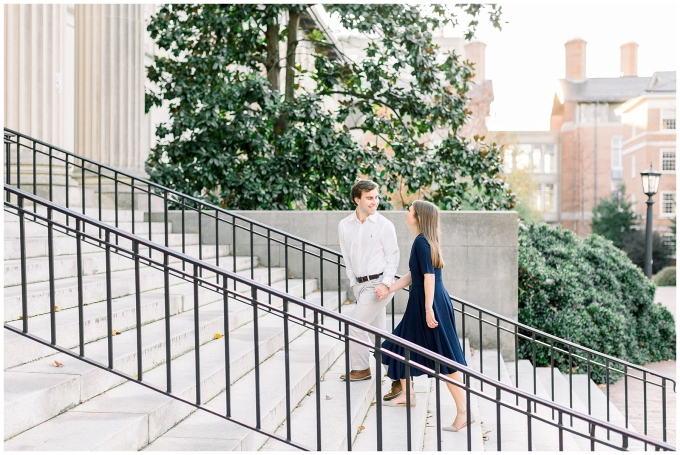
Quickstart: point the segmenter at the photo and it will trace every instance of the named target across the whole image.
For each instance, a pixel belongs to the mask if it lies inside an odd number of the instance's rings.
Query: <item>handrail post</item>
[[[227,276],[223,275],[223,280],[222,284],[223,288],[223,303],[224,325],[224,333],[225,367],[226,402],[226,414],[227,418],[231,417],[231,389],[230,350],[229,307],[229,297]],[[286,335],[286,333],[287,326],[284,330],[284,340]]]
[[[201,383],[200,360],[200,334],[199,330],[200,326],[199,321],[199,284],[198,280],[199,272],[199,268],[197,264],[194,264],[194,316],[194,339],[195,347],[194,351],[195,357],[196,390],[196,404],[201,405]]]
[[[106,262],[106,284],[107,320],[108,354],[108,369],[114,369],[113,344],[112,299],[111,254],[111,247],[110,232],[107,228],[105,232]]]
[[[375,372],[376,380],[376,424],[377,450],[382,452],[383,448],[382,420],[383,422],[382,407],[382,391],[381,387],[382,383],[382,363],[381,340],[380,336],[376,334],[374,348],[376,363],[376,368]],[[347,380],[347,384],[349,384],[349,374],[348,372]]]
[[[322,451],[321,428],[321,401],[320,378],[321,375],[320,366],[319,327],[319,316],[318,311],[314,311],[314,344],[315,366],[315,387],[316,391],[315,395],[316,415],[316,431],[317,451]]]
[[[55,282],[54,249],[53,232],[54,228],[53,223],[53,211],[51,207],[48,207],[47,211],[48,217],[48,265],[50,301],[50,340],[52,345],[56,345],[56,303]]]
[[[27,273],[27,253],[26,244],[25,221],[25,213],[23,209],[23,197],[18,196],[19,209],[18,213],[19,217],[20,241],[20,265],[21,287],[22,317],[22,329],[23,333],[28,333],[28,299],[27,282],[28,278]]]
[[[135,280],[135,300],[137,343],[137,379],[141,382],[143,378],[142,340],[142,330],[141,307],[141,287],[140,266],[139,245],[139,241],[133,241],[133,254],[135,266],[134,268]]]

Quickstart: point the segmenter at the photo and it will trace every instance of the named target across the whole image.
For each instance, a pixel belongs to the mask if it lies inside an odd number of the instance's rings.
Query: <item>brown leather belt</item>
[[[367,281],[376,279],[383,275],[383,273],[379,273],[379,274],[372,275],[361,277],[357,277],[357,281],[361,283],[363,283]]]

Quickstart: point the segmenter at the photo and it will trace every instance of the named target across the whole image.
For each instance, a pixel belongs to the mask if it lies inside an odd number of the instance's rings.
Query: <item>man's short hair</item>
[[[378,186],[374,181],[368,180],[362,179],[364,180],[358,180],[353,186],[351,190],[351,197],[352,201],[356,203],[355,198],[361,199],[363,192],[369,192],[373,190],[378,188]]]

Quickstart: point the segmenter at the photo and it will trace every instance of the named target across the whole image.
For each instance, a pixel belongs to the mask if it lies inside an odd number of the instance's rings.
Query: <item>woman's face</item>
[[[407,210],[405,215],[406,219],[406,224],[411,227],[415,226],[416,227],[418,225],[413,205],[410,205]]]

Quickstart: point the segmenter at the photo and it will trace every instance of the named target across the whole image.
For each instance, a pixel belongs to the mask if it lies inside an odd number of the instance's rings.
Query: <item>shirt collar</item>
[[[374,223],[377,223],[378,221],[378,213],[376,210],[376,213],[367,217],[367,220],[369,220]],[[354,215],[354,220],[357,222],[361,223],[361,222],[358,217],[355,208]]]

